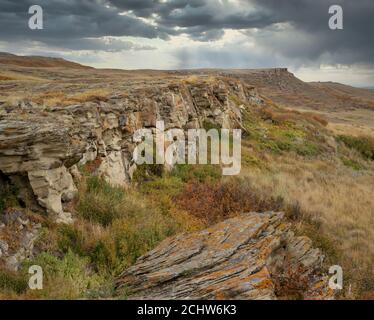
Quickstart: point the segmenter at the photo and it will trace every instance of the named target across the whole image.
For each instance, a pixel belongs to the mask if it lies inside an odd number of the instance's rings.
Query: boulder
[[[296,237],[286,222],[282,213],[266,212],[268,213],[247,213],[220,223],[202,231],[180,235],[167,239],[152,251],[138,259],[135,265],[123,272],[116,282],[116,287],[119,292],[124,291],[133,299],[274,299],[291,295],[306,299],[328,299],[332,297],[332,293],[327,287],[327,281],[321,270],[323,260],[323,256],[319,250],[313,248],[310,239],[303,237]]]

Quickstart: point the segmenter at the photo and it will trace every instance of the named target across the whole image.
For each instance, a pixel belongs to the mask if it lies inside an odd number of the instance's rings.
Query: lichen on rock
[[[271,212],[264,213],[247,213],[217,224],[205,230],[193,233],[179,235],[164,241],[157,248],[138,259],[137,263],[123,272],[117,281],[117,291],[123,290],[129,294],[131,299],[276,299],[282,295],[298,295],[305,299],[325,299],[332,298],[332,293],[327,287],[327,282],[321,270],[323,256],[319,250],[313,248],[309,239],[304,237],[296,237],[290,229],[290,225],[284,221],[284,214]],[[286,283],[288,288],[283,287]]]

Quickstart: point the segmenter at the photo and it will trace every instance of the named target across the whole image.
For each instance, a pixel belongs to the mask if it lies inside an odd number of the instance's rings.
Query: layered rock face
[[[225,221],[203,231],[188,234],[184,234],[165,240],[157,248],[138,259],[137,263],[122,274],[117,281],[117,289],[126,291],[134,299],[273,299],[292,296],[307,299],[327,299],[332,297],[332,293],[327,287],[327,281],[320,273],[323,257],[319,250],[312,248],[310,239],[303,237],[296,237],[285,222],[283,213],[266,212],[268,213],[248,213]]]
[[[64,211],[64,203],[72,201],[77,191],[71,175],[77,172],[76,165],[96,160],[99,165],[95,173],[106,179],[109,183],[124,186],[128,184],[136,167],[132,158],[134,148],[133,133],[139,128],[155,128],[157,120],[165,121],[165,129],[178,128],[185,129],[202,127],[206,121],[216,124],[224,128],[240,127],[241,119],[241,107],[237,102],[252,103],[262,103],[255,89],[238,81],[225,78],[216,78],[212,80],[201,80],[191,83],[180,81],[171,83],[165,82],[151,87],[144,85],[140,88],[132,87],[122,92],[114,92],[104,101],[92,101],[70,106],[49,108],[25,100],[17,105],[0,108],[0,171],[16,183],[20,190],[31,189],[37,203],[59,222],[68,223],[72,221],[70,213]]]

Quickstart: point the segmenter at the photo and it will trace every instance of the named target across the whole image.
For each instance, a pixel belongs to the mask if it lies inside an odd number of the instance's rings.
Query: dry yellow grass
[[[13,72],[7,71],[2,71],[4,72],[0,72],[0,81],[43,81],[46,80],[38,77],[25,75],[20,73]]]
[[[183,79],[183,82],[187,84],[194,84],[200,81],[201,81],[201,77],[199,77],[196,75],[190,75],[192,76],[188,76]]]
[[[69,100],[76,102],[84,102],[94,100],[105,100],[110,93],[112,91],[105,89],[92,89],[94,90],[89,90],[69,97]]]
[[[81,103],[94,100],[105,101],[107,97],[111,91],[104,89],[93,89],[95,90],[90,90],[80,93],[73,95],[68,95],[64,92],[60,91],[53,91],[47,92],[37,96],[31,98],[33,102],[49,107],[60,106],[65,106],[73,104]]]
[[[357,137],[358,136],[370,136],[374,137],[374,128],[372,128],[365,126],[353,124],[345,123],[331,123],[327,126],[331,131],[338,135],[347,134]]]
[[[182,83],[184,83],[188,85],[194,85],[200,83],[212,84],[217,83],[217,81],[220,79],[216,76],[197,75],[190,75],[182,78]]]
[[[300,230],[305,231],[309,223],[313,223],[315,227],[312,232],[321,233],[309,236],[324,236],[332,241],[328,244],[334,247],[325,249],[336,249],[338,254],[334,262],[340,264],[345,271],[346,289],[352,284],[352,291],[368,292],[374,290],[374,276],[372,268],[374,264],[374,171],[370,170],[363,173],[358,173],[349,168],[319,160],[302,161],[288,156],[284,156],[271,161],[269,170],[261,170],[245,169],[241,174],[247,177],[260,189],[272,195],[282,197],[287,204],[299,207],[304,214],[299,221]]]

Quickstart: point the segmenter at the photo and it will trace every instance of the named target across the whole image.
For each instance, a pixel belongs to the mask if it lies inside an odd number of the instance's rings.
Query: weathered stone
[[[18,221],[19,217],[22,217],[22,212],[17,210],[14,210],[10,212],[6,212],[5,214],[1,214],[0,217],[0,221],[4,222],[5,225],[10,225],[15,222]]]
[[[315,285],[324,279],[320,270],[323,257],[318,249],[312,249],[310,239],[295,236],[290,230],[290,226],[284,222],[283,214],[270,212],[244,214],[218,224],[206,230],[188,234],[184,234],[165,240],[157,248],[138,259],[137,263],[124,272],[117,280],[117,290],[123,289],[130,293],[131,298],[138,299],[277,299],[277,292],[282,292],[280,277],[285,277],[289,285],[299,288],[299,293],[305,298],[331,298],[331,293],[326,289],[327,281],[317,290]],[[295,272],[297,277],[292,276]]]
[[[127,186],[129,182],[128,172],[126,172],[126,168],[124,163],[123,156],[122,152],[118,151],[113,151],[115,152],[110,152],[101,164],[98,170],[99,175],[103,177],[106,181],[113,185],[120,186]]]
[[[0,262],[6,269],[13,271],[17,271],[22,261],[33,256],[34,244],[38,237],[41,224],[31,220],[22,212],[15,211],[13,212],[8,212],[4,215],[7,225],[0,229]],[[7,241],[1,239],[2,238],[4,239],[5,234]]]
[[[8,253],[9,245],[7,244],[8,243],[2,240],[0,240],[0,257],[1,257],[6,254]]]
[[[82,175],[79,170],[77,165],[72,166],[69,170],[69,171],[73,178],[74,179],[78,181],[80,181],[82,179]]]
[[[7,112],[1,112],[0,125],[0,172],[22,182],[19,196],[23,202],[30,189],[35,196],[33,205],[27,202],[27,207],[33,208],[39,205],[45,209],[59,221],[71,221],[69,214],[63,212],[62,203],[72,200],[77,191],[70,173],[79,178],[76,169],[69,169],[78,164],[82,165],[99,160],[93,173],[103,177],[109,184],[124,186],[128,185],[133,175],[134,167],[132,153],[134,146],[132,136],[136,129],[147,127],[154,130],[157,120],[164,120],[166,130],[173,128],[185,129],[202,127],[206,120],[224,128],[241,127],[241,110],[235,102],[250,103],[251,99],[257,99],[258,95],[253,88],[237,80],[217,77],[214,81],[199,80],[195,83],[187,84],[182,81],[161,83],[154,86],[129,87],[126,94],[112,94],[113,98],[106,101],[91,101],[64,107],[54,106],[47,113],[45,107],[26,101],[14,106]],[[236,97],[234,103],[230,97]]]
[[[67,214],[64,214],[62,206],[62,201],[67,202],[72,200],[77,192],[77,189],[70,174],[65,167],[59,167],[61,168],[46,170],[30,171],[28,175],[31,186],[41,206],[47,209],[50,214],[55,215],[57,220],[67,221]]]

